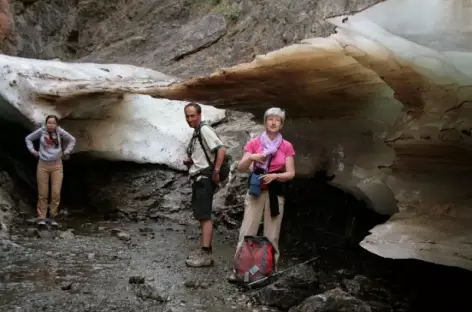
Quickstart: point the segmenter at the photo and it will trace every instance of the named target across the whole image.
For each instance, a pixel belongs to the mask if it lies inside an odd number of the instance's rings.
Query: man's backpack
[[[275,249],[271,242],[265,237],[245,236],[243,244],[238,250],[234,258],[234,266],[236,283],[246,284],[254,282],[258,280],[266,278],[273,274],[275,270]]]
[[[208,172],[201,172],[204,174],[211,176],[213,172],[217,157],[217,153],[215,153],[215,158],[212,162],[207,152],[201,136],[200,131],[199,130],[197,137],[204,153],[207,161],[210,165]],[[219,176],[220,178],[220,182],[222,182],[226,180],[229,176],[230,171],[229,158],[226,154],[225,156],[223,162],[220,168]]]

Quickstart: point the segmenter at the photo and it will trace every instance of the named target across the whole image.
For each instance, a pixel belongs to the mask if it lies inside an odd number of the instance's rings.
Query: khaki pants
[[[264,216],[264,231],[263,235],[272,243],[276,251],[275,258],[277,264],[280,254],[278,243],[280,231],[283,216],[284,202],[284,197],[278,195],[280,214],[276,217],[271,217],[269,199],[269,192],[265,189],[258,198],[257,197],[247,194],[245,200],[245,208],[243,220],[240,230],[239,236],[239,240],[236,251],[242,246],[245,236],[255,236],[257,234],[262,217]]]
[[[49,195],[49,181],[51,181],[51,198],[50,217],[57,217],[63,178],[63,170],[62,159],[54,162],[46,162],[39,160],[37,168],[38,201],[37,206],[37,210],[38,218],[46,218]]]

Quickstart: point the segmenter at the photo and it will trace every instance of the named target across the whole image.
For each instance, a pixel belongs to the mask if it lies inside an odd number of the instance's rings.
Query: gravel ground
[[[239,289],[227,283],[235,239],[234,233],[216,232],[214,249],[215,267],[198,269],[185,267],[184,261],[190,249],[198,247],[199,238],[197,225],[182,225],[163,221],[148,223],[124,223],[98,222],[69,225],[75,233],[58,231],[55,239],[34,237],[34,229],[23,229],[11,240],[17,247],[5,242],[0,257],[0,310],[20,312],[33,311],[170,311],[176,312],[193,311],[275,311],[271,308],[254,306],[248,297]],[[146,286],[129,283],[133,275],[136,283],[144,282]]]

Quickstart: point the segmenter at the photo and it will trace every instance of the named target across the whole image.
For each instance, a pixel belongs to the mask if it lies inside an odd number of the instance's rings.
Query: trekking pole
[[[295,267],[311,263],[315,261],[320,257],[318,256],[316,256],[304,262],[297,264],[286,269],[265,277],[261,279],[254,281],[245,285],[249,288],[250,288],[254,285],[256,285],[264,281],[272,278],[287,272],[295,268]]]

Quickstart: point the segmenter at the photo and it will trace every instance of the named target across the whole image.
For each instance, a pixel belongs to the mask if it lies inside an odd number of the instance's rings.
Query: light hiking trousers
[[[276,217],[272,217],[270,212],[269,191],[265,190],[257,197],[247,194],[245,200],[245,207],[243,221],[240,230],[238,244],[236,250],[237,252],[244,242],[244,236],[256,236],[263,216],[264,218],[263,228],[264,227],[263,235],[271,242],[275,249],[275,263],[277,263],[280,255],[279,246],[278,244],[284,209],[284,196],[278,196],[280,214]]]
[[[47,162],[40,160],[38,161],[37,172],[38,198],[37,209],[38,218],[46,218],[48,206],[49,194],[49,182],[51,182],[51,194],[50,217],[56,217],[58,214],[58,208],[60,203],[60,199],[63,177],[63,167],[62,160],[59,160],[51,162]]]

